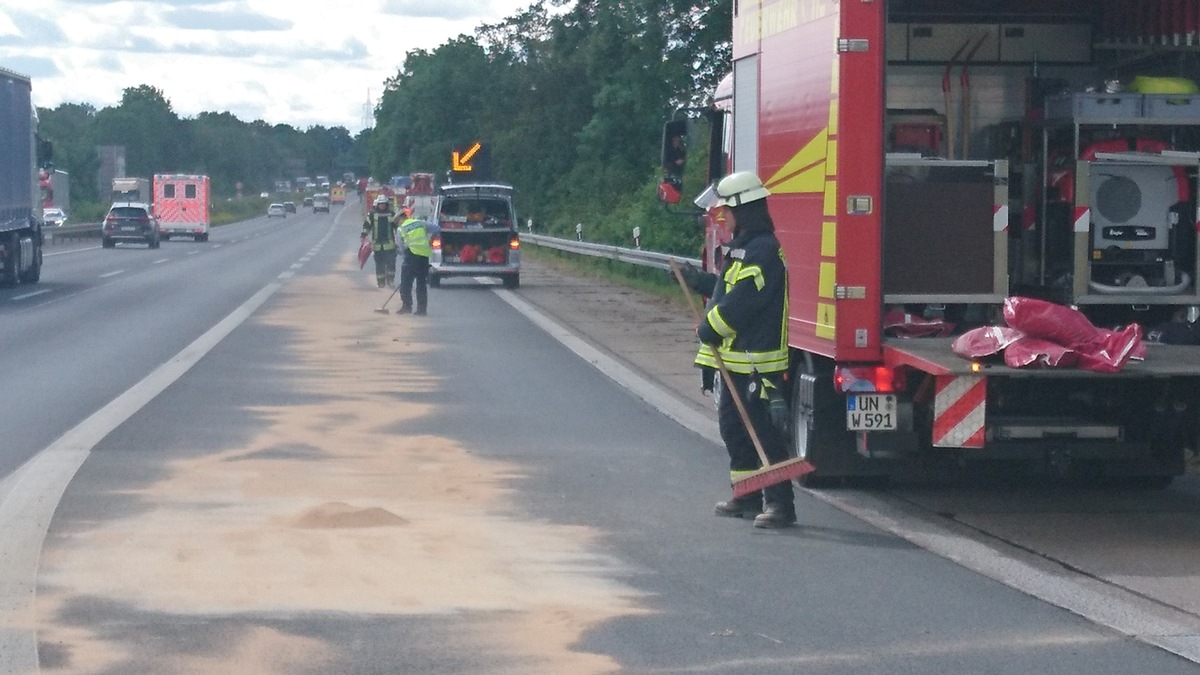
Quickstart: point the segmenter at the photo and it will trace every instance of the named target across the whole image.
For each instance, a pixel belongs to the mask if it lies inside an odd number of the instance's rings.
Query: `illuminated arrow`
[[[452,170],[458,172],[468,172],[474,170],[470,162],[475,155],[482,147],[480,142],[475,142],[466,152],[461,154],[457,151],[453,151],[452,156]]]

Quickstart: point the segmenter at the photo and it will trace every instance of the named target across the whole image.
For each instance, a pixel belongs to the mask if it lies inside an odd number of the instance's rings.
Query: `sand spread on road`
[[[396,391],[428,392],[438,385],[438,376],[421,368],[420,352],[437,347],[418,340],[410,322],[370,311],[382,299],[345,271],[354,265],[348,255],[334,274],[290,279],[265,310],[249,321],[285,330],[292,337],[286,347],[288,377],[313,403],[255,409],[263,424],[261,433],[238,446],[167,463],[162,479],[128,489],[140,506],[127,516],[68,523],[47,541],[39,583],[39,638],[47,671],[98,672],[136,663],[152,672],[286,673],[342,662],[353,646],[285,633],[254,621],[334,612],[362,616],[461,616],[463,630],[473,631],[488,673],[601,673],[617,667],[608,657],[571,650],[583,631],[601,621],[638,612],[636,593],[616,579],[625,571],[618,562],[599,554],[589,529],[521,520],[511,507],[510,479],[521,476],[521,467],[484,460],[447,438],[398,434],[404,423],[436,412],[431,406],[399,400]],[[246,627],[218,649],[198,653],[140,644],[134,632],[64,621],[61,609],[82,600],[115,603],[132,611],[202,622],[207,618],[240,617]]]

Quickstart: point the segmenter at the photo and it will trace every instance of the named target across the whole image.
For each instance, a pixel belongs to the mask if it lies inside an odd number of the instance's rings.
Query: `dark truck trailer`
[[[42,214],[36,162],[36,118],[31,99],[31,81],[26,77],[0,68],[0,138],[0,285],[39,282],[43,256]]]

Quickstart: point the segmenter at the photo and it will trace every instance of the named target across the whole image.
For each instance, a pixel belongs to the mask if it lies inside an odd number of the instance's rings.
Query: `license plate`
[[[124,227],[120,227],[121,231],[137,231],[138,228],[135,226],[122,226]]]
[[[847,430],[856,431],[888,431],[897,429],[897,402],[895,394],[854,394],[847,397]]]

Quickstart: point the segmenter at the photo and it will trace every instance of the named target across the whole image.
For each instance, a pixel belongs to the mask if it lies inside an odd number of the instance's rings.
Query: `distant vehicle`
[[[211,188],[209,176],[203,175],[173,174],[155,174],[153,182],[154,201],[153,206],[153,213],[161,222],[164,239],[169,239],[173,236],[192,236],[198,243],[209,239]]]
[[[143,178],[117,177],[112,179],[112,188],[110,198],[111,203],[153,203],[150,180]]]
[[[151,205],[146,203],[136,203],[120,202],[112,205],[103,222],[102,229],[102,248],[113,248],[117,242],[127,242],[146,243],[150,249],[159,248],[161,236],[160,224],[153,214]]]
[[[69,174],[65,171],[57,169],[40,169],[39,174],[39,188],[41,195],[43,208],[49,208],[53,207],[65,210],[70,209],[70,188]]]
[[[0,107],[0,147],[5,148],[0,154],[0,267],[0,285],[14,285],[18,283],[35,283],[39,282],[43,259],[42,202],[38,193],[36,148],[42,143],[37,137],[36,112],[31,100],[31,81],[23,76],[0,67],[0,93],[4,102]]]
[[[308,207],[312,207],[314,202],[314,197],[305,197],[302,202],[303,206]]]
[[[267,213],[267,217],[279,217],[286,218],[287,212],[283,204],[279,203],[273,203],[268,206]]]
[[[442,186],[439,191],[436,225],[440,231],[432,237],[432,253],[430,258],[429,285],[438,286],[443,278],[458,276],[488,276],[500,278],[506,288],[518,288],[520,281],[520,247],[516,215],[513,204],[513,188],[508,184],[486,183]]]
[[[346,193],[346,188],[344,184],[339,184],[332,187],[330,191],[330,202],[334,205],[340,205],[345,203]]]
[[[270,193],[265,191],[260,193],[260,198],[264,199],[269,198],[270,194]]]
[[[296,213],[297,209],[295,203],[291,201],[287,201],[283,203],[284,208],[287,213]]]
[[[312,204],[313,212],[323,212],[328,213],[330,210],[330,200],[328,194],[318,194],[313,197]]]
[[[67,216],[63,210],[59,208],[47,208],[43,210],[43,223],[48,226],[61,227],[67,222]]]

